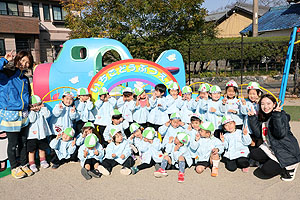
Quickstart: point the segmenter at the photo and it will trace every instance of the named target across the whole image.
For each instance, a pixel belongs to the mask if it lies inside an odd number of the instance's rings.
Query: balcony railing
[[[0,15],[16,16],[27,17],[37,17],[38,19],[39,15],[38,14],[31,12],[23,12],[3,10],[0,10]]]

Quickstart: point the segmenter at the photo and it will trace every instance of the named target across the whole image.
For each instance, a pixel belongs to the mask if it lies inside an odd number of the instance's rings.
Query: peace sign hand
[[[246,135],[248,134],[248,126],[246,125],[243,130],[243,134]]]
[[[280,103],[281,105],[281,101],[279,101],[276,108],[275,107],[274,111],[281,112],[283,107],[285,104],[284,102],[281,106]]]
[[[10,51],[10,52],[6,54],[4,58],[8,61],[9,61],[9,62],[13,60],[14,56],[13,55],[13,50]]]
[[[254,116],[255,114],[254,109],[253,111],[253,107],[252,106],[250,111],[247,107],[248,115],[249,116]]]

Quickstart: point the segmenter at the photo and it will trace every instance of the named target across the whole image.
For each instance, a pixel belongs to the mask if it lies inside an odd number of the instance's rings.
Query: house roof
[[[220,23],[236,12],[243,12],[249,15],[252,15],[253,7],[253,5],[251,4],[241,3],[237,3],[230,9],[228,9],[224,11],[210,14],[205,17],[205,21],[209,22],[211,21],[215,21],[218,23]],[[259,6],[259,8],[258,15],[261,16],[269,10],[269,7],[263,6]]]
[[[291,5],[276,7],[270,9],[269,11],[259,18],[258,23],[258,33],[262,32],[278,30],[290,29],[291,28],[300,26],[300,4],[291,4]],[[246,34],[252,31],[252,24],[249,25],[249,26],[244,29],[239,33],[243,34]]]

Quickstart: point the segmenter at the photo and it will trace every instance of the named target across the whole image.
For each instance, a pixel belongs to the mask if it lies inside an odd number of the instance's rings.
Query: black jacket
[[[284,111],[279,112],[272,112],[269,123],[268,128],[268,136],[271,147],[275,155],[278,160],[281,167],[283,168],[290,165],[300,162],[300,152],[299,145],[297,140],[292,133],[290,129],[289,120],[290,122],[290,116]],[[253,133],[256,137],[261,138],[262,132],[262,122],[258,121],[258,116],[248,116],[250,127]]]

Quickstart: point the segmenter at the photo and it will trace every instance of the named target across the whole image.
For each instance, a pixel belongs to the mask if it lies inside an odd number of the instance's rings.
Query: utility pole
[[[253,37],[257,37],[258,35],[258,0],[253,0],[253,18],[252,27]]]

